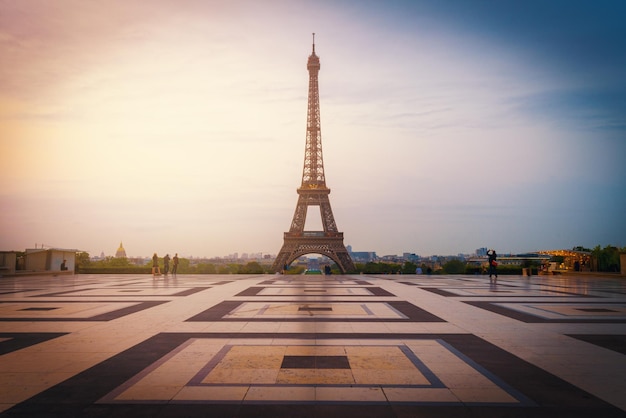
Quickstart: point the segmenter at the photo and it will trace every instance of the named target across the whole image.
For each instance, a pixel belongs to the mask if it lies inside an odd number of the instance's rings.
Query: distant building
[[[120,242],[120,245],[116,252],[115,257],[118,258],[127,258],[126,252],[123,246],[122,242]]]
[[[95,262],[103,260],[107,259],[106,258],[106,256],[103,250],[99,256],[97,255],[91,256],[90,259],[91,261]]]
[[[351,259],[355,262],[361,262],[361,263],[365,262],[365,263],[374,261],[378,258],[375,252],[350,252]]]
[[[420,257],[420,256],[414,253],[403,252],[403,259],[406,261],[415,262],[419,261]]]
[[[558,263],[552,263],[548,270],[567,271],[597,271],[597,261],[590,251],[584,251],[561,249],[563,250],[549,250],[539,251],[538,255],[548,257],[549,261],[553,257],[562,257],[562,261]]]
[[[402,261],[402,257],[397,256],[399,255],[392,254],[394,255],[385,255],[381,257],[382,261],[384,262],[388,262],[397,263]]]
[[[0,277],[2,277],[2,274],[10,275],[15,274],[17,263],[17,252],[13,251],[0,251]]]
[[[38,248],[34,249],[26,249],[25,260],[25,272],[43,272],[54,273],[63,272],[74,273],[75,263],[75,254],[80,251],[76,249],[46,248],[48,249]]]

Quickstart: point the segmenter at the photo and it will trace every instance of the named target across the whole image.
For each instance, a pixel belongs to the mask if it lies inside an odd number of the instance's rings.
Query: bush
[[[289,275],[298,275],[303,273],[305,269],[305,267],[301,266],[290,266],[284,273],[284,274]]]
[[[402,266],[399,264],[392,263],[374,262],[369,262],[362,266],[363,270],[361,271],[366,274],[395,274],[400,271]]]
[[[442,268],[444,273],[447,274],[462,274],[465,272],[466,264],[463,262],[459,260],[451,260],[447,262],[442,266]]]

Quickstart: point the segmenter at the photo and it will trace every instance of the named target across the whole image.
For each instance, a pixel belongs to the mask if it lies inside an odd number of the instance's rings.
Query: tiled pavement
[[[501,277],[496,284],[483,276],[375,276],[183,275],[155,280],[149,275],[67,275],[0,278],[0,417],[473,417],[626,417],[626,279],[577,276]]]

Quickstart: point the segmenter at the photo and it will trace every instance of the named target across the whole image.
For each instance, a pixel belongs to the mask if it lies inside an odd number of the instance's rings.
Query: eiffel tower
[[[275,272],[282,270],[298,257],[308,254],[321,254],[327,256],[335,262],[342,273],[351,272],[355,270],[352,260],[343,242],[343,233],[338,231],[329,200],[330,189],[326,186],[322,154],[318,76],[320,65],[319,57],[315,53],[314,33],[313,35],[312,53],[308,58],[307,67],[309,74],[309,84],[306,140],[303,172],[301,185],[297,190],[299,197],[289,232],[284,232],[284,243],[272,267]],[[324,231],[304,231],[308,207],[318,205]]]

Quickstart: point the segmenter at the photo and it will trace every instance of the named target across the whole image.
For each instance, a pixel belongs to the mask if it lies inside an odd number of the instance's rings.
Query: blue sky
[[[484,246],[512,252],[600,245],[626,245],[626,27],[626,4],[620,1],[272,1],[90,2],[63,0],[57,2],[0,0],[0,62],[0,95],[0,175],[4,186],[0,192],[0,248],[18,250],[40,244],[113,254],[122,240],[130,256],[179,252],[186,256],[221,256],[236,252],[278,253],[295,208],[304,155],[308,77],[305,63],[311,51],[311,33],[316,32],[316,51],[322,61],[319,78],[324,164],[335,218],[347,244],[357,251],[397,254],[408,251],[423,255],[467,253]],[[319,217],[310,212],[307,220],[314,228]]]

